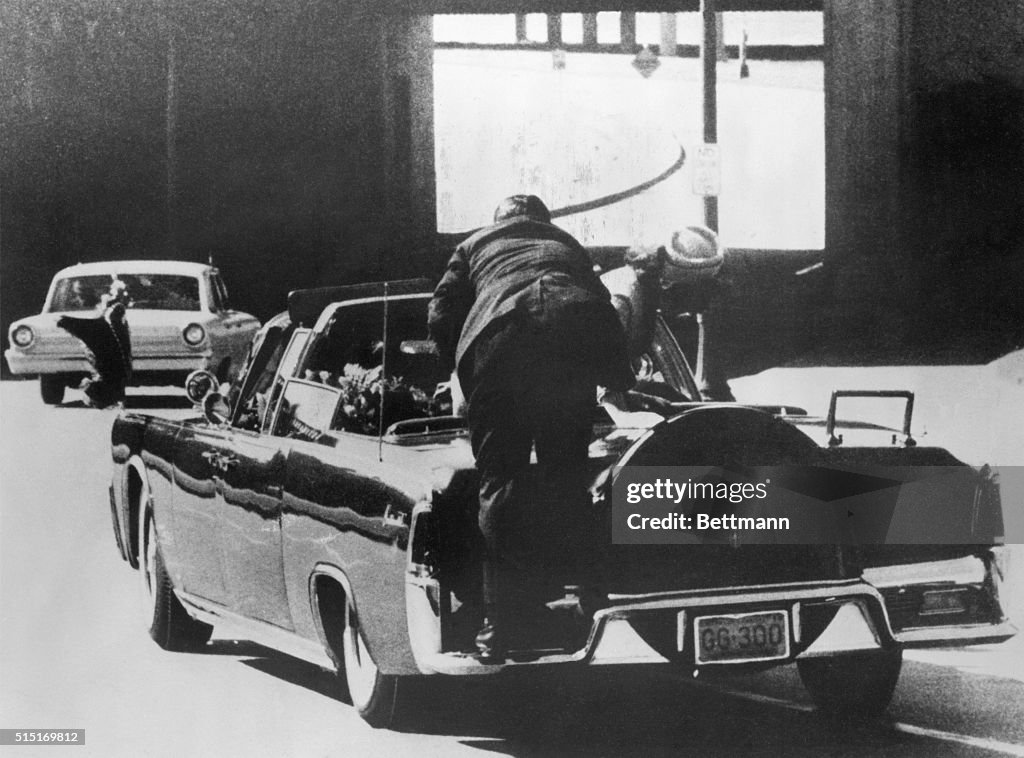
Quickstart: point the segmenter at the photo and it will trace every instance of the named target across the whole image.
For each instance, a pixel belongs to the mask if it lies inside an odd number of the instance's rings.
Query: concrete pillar
[[[895,249],[899,190],[899,143],[903,126],[905,78],[902,74],[904,13],[901,4],[887,0],[827,0],[824,11],[826,187],[826,246],[831,252],[886,257]]]
[[[844,330],[857,323],[873,346],[882,338],[900,346],[911,339],[934,345],[949,340],[964,347],[978,343],[968,335],[982,335],[990,343],[1011,337],[1024,318],[1020,289],[1024,286],[1024,124],[1024,60],[1019,53],[1024,24],[1018,0],[966,4],[953,0],[826,0],[824,7],[825,46],[826,242],[834,284],[835,322]]]
[[[624,52],[634,52],[636,48],[636,14],[633,12],[622,11],[620,15],[620,45]]]
[[[660,53],[664,56],[677,56],[678,46],[677,19],[675,13],[659,13],[660,31]]]
[[[718,36],[715,20],[721,15],[715,12],[716,0],[701,0],[702,28],[702,85],[703,138],[706,144],[717,144],[717,52],[711,52]],[[704,196],[705,225],[718,232],[718,198],[714,196]]]
[[[592,48],[597,46],[598,42],[597,27],[597,13],[585,13],[582,18],[583,32],[583,43],[584,47]]]
[[[898,249],[917,291],[912,307],[929,324],[942,324],[942,331],[967,344],[996,341],[1018,346],[1024,334],[1024,203],[1024,16],[1019,0],[998,0],[966,4],[943,0],[903,0],[906,7],[900,74],[903,113],[898,181],[903,231]]]
[[[892,267],[899,244],[900,211],[899,146],[904,116],[901,72],[904,13],[900,3],[889,0],[827,0],[824,10],[825,136],[826,193],[825,246],[828,257],[825,287],[831,290],[833,307],[821,316],[819,340],[854,346],[873,339],[880,348],[882,339],[901,340],[898,277]]]
[[[716,51],[716,56],[718,61],[729,61],[729,56],[725,45],[724,36],[724,15],[720,12],[715,14]]]
[[[518,13],[515,16],[515,35],[517,43],[524,43],[528,41],[527,27],[526,14]]]
[[[561,14],[552,13],[547,15],[547,34],[549,47],[557,48],[561,47],[563,43],[562,38],[562,19]]]
[[[177,237],[179,224],[178,213],[178,152],[177,148],[178,132],[178,75],[177,30],[169,27],[167,31],[165,129],[166,175],[166,245],[168,257],[178,258],[178,241]]]
[[[434,162],[433,73],[433,21],[431,16],[395,17],[383,25],[385,58],[382,85],[384,124],[382,160],[384,169],[385,203],[386,213],[394,229],[393,238],[397,240],[422,238],[436,229],[436,174]]]
[[[739,57],[740,65],[739,78],[749,78],[749,66],[747,60],[747,55],[748,33],[745,24],[741,32],[741,37],[739,45]]]

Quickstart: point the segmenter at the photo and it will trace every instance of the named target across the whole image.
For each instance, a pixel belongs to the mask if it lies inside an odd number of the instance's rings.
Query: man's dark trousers
[[[459,375],[467,398],[472,447],[481,479],[479,523],[490,558],[527,570],[542,568],[552,578],[564,576],[579,565],[582,534],[587,531],[587,494],[588,454],[595,403],[595,384],[592,372],[581,366],[579,355],[561,337],[512,317],[498,320],[474,342],[460,366]],[[531,469],[531,451],[536,448],[537,468]]]

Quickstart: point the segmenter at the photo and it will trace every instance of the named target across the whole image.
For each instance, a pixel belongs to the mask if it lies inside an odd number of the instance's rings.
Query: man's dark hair
[[[551,213],[541,199],[534,195],[524,195],[520,194],[510,196],[502,200],[498,205],[494,214],[494,223],[517,217],[527,217],[537,221],[551,223]]]

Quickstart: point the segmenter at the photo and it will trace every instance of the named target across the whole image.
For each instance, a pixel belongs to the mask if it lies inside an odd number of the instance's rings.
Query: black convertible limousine
[[[214,624],[337,672],[359,713],[374,726],[391,726],[432,677],[458,675],[501,676],[507,672],[603,664],[681,666],[706,675],[794,663],[818,707],[832,713],[878,713],[887,706],[899,674],[903,648],[997,642],[1015,633],[999,604],[1001,512],[993,473],[961,463],[945,450],[916,445],[910,434],[910,414],[892,430],[808,414],[794,408],[705,402],[674,335],[662,324],[640,371],[673,392],[672,414],[647,429],[618,424],[596,404],[592,450],[594,524],[607,524],[621,462],[672,467],[711,463],[716,455],[737,460],[945,467],[957,475],[950,506],[934,518],[956,537],[923,544],[768,544],[727,532],[686,544],[628,545],[608,541],[597,548],[609,585],[606,605],[587,611],[570,583],[540,598],[549,616],[523,624],[504,665],[483,665],[473,654],[473,635],[479,623],[479,543],[475,528],[477,480],[463,419],[453,414],[448,382],[426,338],[426,304],[432,289],[427,281],[410,280],[293,292],[286,312],[266,323],[253,340],[246,366],[230,388],[218,388],[212,376],[197,371],[186,388],[197,405],[196,417],[179,421],[124,410],[113,424],[111,506],[117,549],[141,579],[150,635],[165,650],[189,651],[206,645]]]

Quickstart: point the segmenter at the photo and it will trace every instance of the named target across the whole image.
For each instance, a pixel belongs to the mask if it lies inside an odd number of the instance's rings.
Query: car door
[[[174,480],[176,485],[174,502],[175,552],[178,556],[179,574],[175,579],[178,586],[190,595],[225,606],[228,598],[223,575],[220,541],[221,535],[217,497],[217,479],[220,473],[215,461],[223,456],[229,444],[228,430],[205,423],[184,424],[179,434],[174,454]]]
[[[247,617],[290,629],[291,625],[282,573],[281,502],[284,475],[289,446],[281,438],[264,438],[259,432],[233,428],[223,439],[223,445],[214,450],[212,464],[217,470],[215,476],[221,565],[228,605],[232,611]]]
[[[424,417],[438,381],[448,376],[413,371],[401,349],[404,338],[426,338],[426,297],[396,297],[391,302],[359,301],[339,306],[311,345],[302,364],[283,389],[272,433],[292,440],[283,505],[284,561],[290,601],[298,635],[315,638],[316,633],[310,611],[308,582],[312,567],[326,563],[344,572],[356,597],[386,597],[394,593],[394,576],[401,576],[406,557],[398,541],[408,527],[407,496],[388,482],[404,475],[400,456],[383,455],[381,432],[404,419]],[[381,387],[387,387],[388,404],[380,408]],[[365,612],[371,617],[379,611],[370,603]]]
[[[262,421],[257,407],[259,396],[267,390],[259,375],[269,370],[271,383],[278,363],[272,357],[279,354],[291,333],[289,321],[280,319],[271,324],[254,343],[254,355],[246,376],[239,384],[240,394],[234,399],[233,427],[219,426],[203,421],[183,424],[173,454],[175,491],[174,506],[173,562],[177,568],[174,574],[176,585],[191,595],[224,606],[231,606],[231,598],[225,581],[222,542],[229,530],[223,527],[221,521],[226,516],[220,482],[225,467],[229,473],[240,455],[231,449],[236,428],[259,429]],[[259,460],[262,455],[247,449],[241,455],[247,461],[251,455]],[[242,472],[236,470],[231,481],[235,482]]]
[[[243,413],[234,413],[232,422],[221,439],[221,447],[212,450],[214,467],[219,469],[215,477],[222,573],[230,610],[246,617],[292,629],[282,568],[281,503],[286,464],[291,446],[289,440],[261,432],[262,419],[252,419]],[[306,331],[285,329],[268,331],[250,366],[263,375],[243,382],[243,393],[236,400],[237,405],[257,407],[257,413],[267,413],[269,405],[256,396],[262,392],[269,392],[276,378],[284,381],[297,364],[297,357],[303,350]]]

